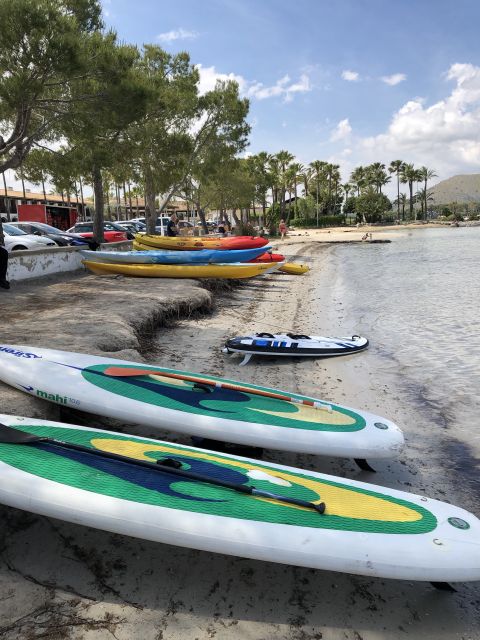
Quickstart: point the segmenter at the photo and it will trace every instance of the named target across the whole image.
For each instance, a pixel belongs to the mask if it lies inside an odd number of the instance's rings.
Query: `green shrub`
[[[320,215],[318,227],[343,226],[345,223],[345,216],[341,215],[332,215],[330,216]],[[289,223],[290,226],[302,228],[313,228],[317,227],[317,221],[315,216],[310,218],[296,218],[292,219]]]

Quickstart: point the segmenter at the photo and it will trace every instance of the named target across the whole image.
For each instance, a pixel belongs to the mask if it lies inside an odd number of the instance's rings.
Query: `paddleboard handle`
[[[151,462],[137,459],[122,455],[89,447],[29,433],[4,424],[0,424],[0,443],[18,445],[39,445],[43,444],[78,451],[99,457],[110,459],[135,466],[139,466],[160,472],[179,476],[184,478],[218,486],[256,497],[272,500],[305,508],[312,509],[321,514],[325,512],[326,505],[322,502],[315,503],[262,490],[254,487],[223,480],[191,471],[182,468],[181,462],[171,458],[166,458],[168,462],[162,461]],[[175,465],[179,462],[180,466]]]

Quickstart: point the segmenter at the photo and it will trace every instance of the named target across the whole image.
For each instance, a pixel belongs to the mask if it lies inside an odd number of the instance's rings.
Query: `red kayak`
[[[285,261],[285,257],[281,254],[266,252],[256,258],[248,262],[260,263],[277,262],[281,262]]]
[[[244,249],[248,249],[259,248],[268,244],[269,241],[266,238],[257,236],[227,236],[229,237],[220,238],[220,249],[233,250]]]

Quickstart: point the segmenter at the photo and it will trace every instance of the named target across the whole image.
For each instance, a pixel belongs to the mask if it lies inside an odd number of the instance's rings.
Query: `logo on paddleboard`
[[[41,356],[29,352],[25,352],[8,347],[4,346],[0,346],[0,352],[4,352],[17,357],[31,359],[37,358],[41,358]]]
[[[36,389],[35,389],[36,396],[49,401],[64,405],[70,404],[81,405],[79,400],[58,394],[48,393],[48,392]]]

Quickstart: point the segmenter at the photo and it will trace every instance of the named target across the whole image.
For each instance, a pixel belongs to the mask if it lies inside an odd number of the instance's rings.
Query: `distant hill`
[[[442,181],[428,189],[428,193],[432,195],[434,199],[430,206],[437,204],[445,204],[455,202],[461,203],[480,202],[480,174],[471,174],[467,175],[458,175]]]

